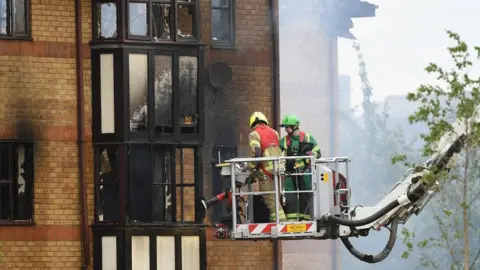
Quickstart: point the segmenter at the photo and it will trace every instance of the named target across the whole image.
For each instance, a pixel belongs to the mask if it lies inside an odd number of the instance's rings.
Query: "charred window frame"
[[[130,223],[171,223],[201,223],[204,217],[198,202],[202,195],[201,160],[199,147],[178,147],[169,145],[153,144],[130,144],[129,149],[129,174],[128,197],[128,215]]]
[[[125,146],[116,144],[101,144],[99,145],[95,145],[95,166],[94,170],[95,174],[94,185],[95,217],[94,219],[95,223],[113,224],[124,223],[126,219],[125,216],[125,206],[124,202],[125,194],[125,176],[126,170],[124,169],[126,164],[125,151]]]
[[[127,37],[130,39],[155,41],[156,42],[197,42],[200,38],[199,8],[198,3],[199,0],[129,0],[127,4]]]
[[[93,265],[95,269],[105,267],[116,269],[136,269],[145,268],[153,270],[169,269],[186,270],[207,270],[206,255],[206,240],[205,229],[192,227],[184,228],[156,227],[132,227],[124,230],[102,228],[93,231],[93,246],[94,256]]]
[[[214,48],[235,48],[236,44],[236,38],[235,7],[235,0],[212,0],[211,13],[211,46]]]
[[[192,49],[168,50],[129,49],[125,51],[126,72],[129,76],[124,76],[126,88],[127,119],[128,139],[135,141],[144,141],[174,143],[189,143],[194,141],[199,142],[203,140],[204,102],[201,71],[203,66],[203,47]]]
[[[212,160],[215,160],[215,163],[218,164],[224,162],[225,160],[232,159],[237,157],[237,145],[213,145],[212,148]],[[212,166],[212,189],[213,195],[219,194],[229,188],[231,188],[231,182],[226,180],[221,174],[219,168]],[[218,203],[212,207],[211,214],[211,221],[221,222],[228,217],[227,204],[225,203]]]
[[[34,179],[34,157],[35,155],[33,142],[22,142],[18,141],[6,142],[0,142],[0,225],[7,225],[11,224],[18,225],[24,224],[26,225],[33,224],[33,201]]]
[[[0,39],[16,39],[31,40],[31,5],[30,0],[0,0]]]

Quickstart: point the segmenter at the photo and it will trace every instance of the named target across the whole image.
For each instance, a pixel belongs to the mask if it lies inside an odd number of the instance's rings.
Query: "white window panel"
[[[102,270],[117,270],[117,252],[116,237],[114,236],[103,236],[101,240],[102,248],[101,246],[102,252]]]
[[[175,240],[174,236],[159,236],[156,238],[157,260],[157,269],[166,270],[175,270]],[[189,268],[184,268],[187,269]]]
[[[149,270],[150,268],[150,258],[149,253],[150,249],[149,238],[148,236],[132,236],[132,254],[131,252],[132,258],[132,270]]]

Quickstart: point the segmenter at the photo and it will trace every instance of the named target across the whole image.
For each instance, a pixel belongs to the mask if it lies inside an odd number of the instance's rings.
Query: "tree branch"
[[[470,264],[469,270],[473,270],[475,265],[476,265],[477,262],[480,257],[480,248],[477,252],[477,253],[474,258],[474,261],[473,259],[471,266]]]
[[[473,202],[475,202],[479,197],[480,199],[480,191],[475,194],[475,195],[467,205],[467,208],[469,208]]]
[[[432,210],[434,213],[434,217],[435,215],[438,219],[436,219],[438,226],[439,230],[440,230],[442,235],[446,235],[445,236],[447,239],[445,239],[445,245],[448,250],[451,257],[455,265],[459,268],[461,267],[461,266],[458,260],[456,259],[454,250],[449,243],[448,238],[448,234],[447,233],[443,227],[443,225],[439,222],[439,218],[437,214],[434,212],[436,212],[433,208]]]

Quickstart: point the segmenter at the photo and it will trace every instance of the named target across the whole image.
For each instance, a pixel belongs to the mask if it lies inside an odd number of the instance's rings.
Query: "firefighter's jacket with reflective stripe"
[[[281,151],[285,153],[286,156],[288,152],[298,153],[300,144],[302,141],[313,144],[312,152],[316,159],[321,157],[321,151],[320,147],[313,136],[309,133],[301,131],[299,135],[287,135],[283,137],[280,141]],[[305,167],[304,161],[301,159],[297,159],[295,166],[296,168],[301,169]],[[292,148],[291,151],[286,151],[290,149],[288,148]],[[310,160],[305,160],[308,162]]]
[[[279,142],[280,137],[277,131],[264,124],[259,124],[249,135],[249,146],[251,150],[252,157],[256,157],[256,149],[261,149],[261,157],[270,157],[274,156],[276,157],[281,156],[282,152],[280,147]],[[273,161],[265,161],[261,163],[259,169],[263,172],[268,175],[272,175],[274,173],[273,168]],[[249,169],[254,169],[258,164],[251,162],[248,165]]]

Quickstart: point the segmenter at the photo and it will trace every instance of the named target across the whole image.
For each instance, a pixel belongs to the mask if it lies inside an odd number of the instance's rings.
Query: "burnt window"
[[[0,0],[0,38],[28,38],[31,36],[30,29],[30,5],[29,0]]]
[[[199,111],[198,78],[198,61],[197,56],[181,55],[174,53],[154,53],[151,58],[148,53],[129,53],[129,131],[138,134],[152,132],[158,135],[167,134],[198,134]]]
[[[117,38],[117,4],[113,1],[104,1],[94,4],[95,21],[94,30],[94,39],[113,39]]]
[[[128,17],[127,21],[128,27],[128,37],[132,39],[144,39],[156,41],[197,41],[197,36],[196,9],[197,9],[195,0],[142,0],[128,1]]]
[[[198,163],[196,150],[191,148],[175,148],[165,145],[134,144],[130,146],[129,162],[129,220],[134,223],[153,222],[195,222],[201,219],[196,214],[196,206],[195,202],[197,199],[196,181],[198,173],[196,167]]]
[[[212,0],[211,21],[211,42],[213,47],[235,47],[235,0]]]
[[[14,222],[33,222],[33,194],[34,172],[34,154],[33,143],[25,142],[0,142],[0,224]]]
[[[116,145],[107,145],[103,146],[98,146],[96,153],[97,166],[96,171],[97,176],[95,180],[95,210],[96,214],[95,218],[97,222],[113,222],[120,221],[120,206],[121,206],[119,194],[120,181],[119,176],[119,147]]]

